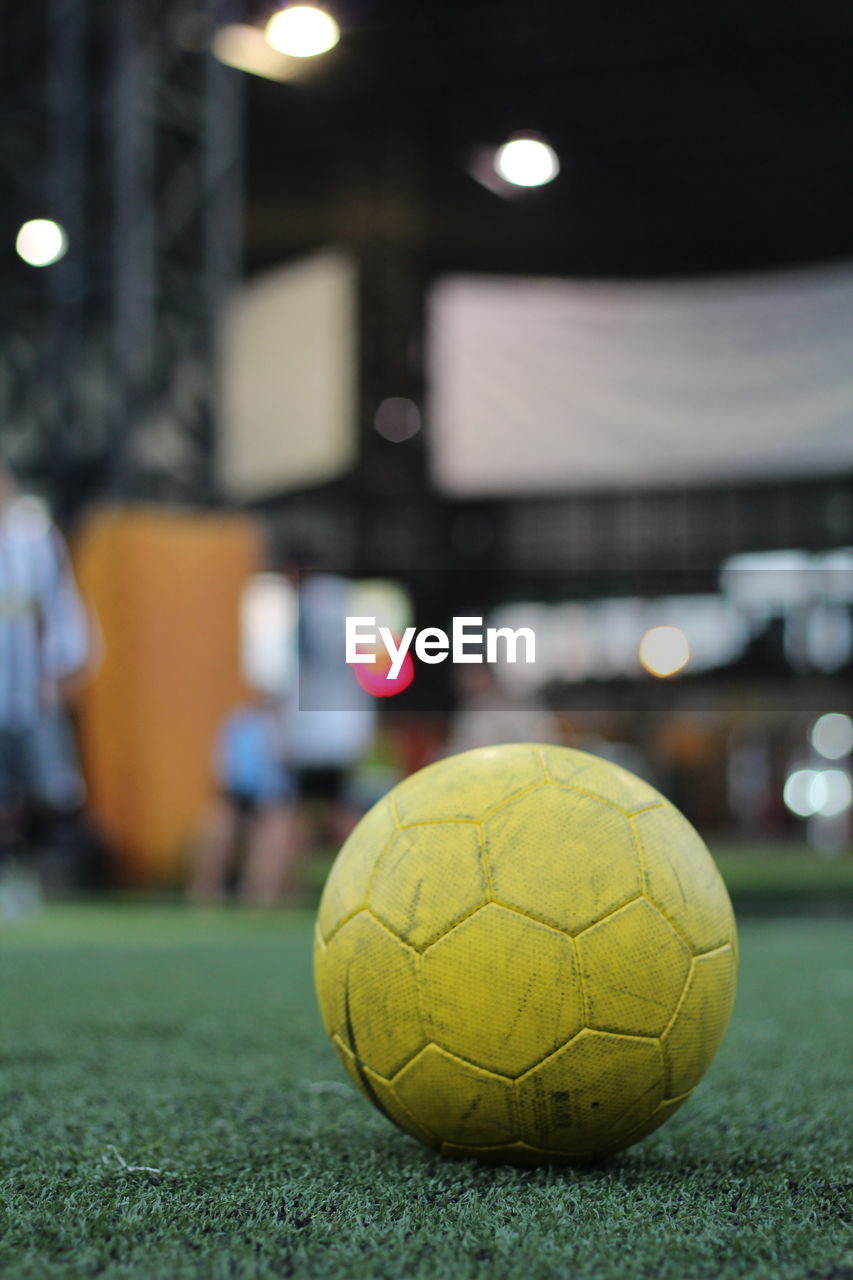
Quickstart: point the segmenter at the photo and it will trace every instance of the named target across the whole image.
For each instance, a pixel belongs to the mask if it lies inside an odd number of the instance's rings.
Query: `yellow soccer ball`
[[[447,1154],[532,1164],[589,1160],[623,1149],[655,1129],[691,1095],[722,1040],[733,1004],[737,962],[736,928],[727,891],[703,842],[683,816],[654,789],[622,768],[574,749],[516,744],[470,751],[435,763],[402,782],[367,813],[342,848],[324,890],[315,934],[315,981],[324,1024],[353,1082],[383,1113],[407,1133]]]

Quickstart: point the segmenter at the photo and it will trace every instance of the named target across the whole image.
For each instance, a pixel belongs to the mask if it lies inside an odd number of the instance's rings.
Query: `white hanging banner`
[[[244,286],[230,307],[223,326],[221,346],[221,393],[220,478],[229,496],[250,499],[337,479],[353,463],[356,451],[357,395],[357,272],[354,260],[344,251],[330,247],[286,266],[268,272]]]
[[[853,264],[759,274],[660,282],[571,282],[549,278],[448,277],[435,286],[429,300],[429,419],[434,477],[442,490],[460,497],[744,482],[830,474],[853,466]]]

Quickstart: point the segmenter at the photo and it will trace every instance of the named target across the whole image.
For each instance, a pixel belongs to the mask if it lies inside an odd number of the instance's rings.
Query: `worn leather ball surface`
[[[531,1164],[590,1160],[623,1149],[657,1128],[692,1094],[722,1040],[734,1001],[737,959],[735,922],[726,889],[700,836],[674,806],[644,781],[607,761],[564,747],[514,744],[472,751],[441,760],[404,780],[366,814],[340,851],[322,895],[315,937],[315,980],[323,1022],[350,1077],[371,1102],[408,1134],[448,1154]]]

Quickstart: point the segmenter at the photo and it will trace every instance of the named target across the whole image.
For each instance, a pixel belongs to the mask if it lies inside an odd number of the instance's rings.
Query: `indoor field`
[[[162,907],[65,905],[3,935],[2,1211],[7,1220],[0,1270],[12,1280],[153,1277],[389,1277],[614,1277],[640,1277],[840,1280],[851,1273],[850,1026],[843,1013],[853,994],[849,919],[837,914],[740,919],[741,973],[734,1018],[718,1058],[692,1100],[659,1131],[627,1152],[593,1168],[524,1170],[444,1160],[394,1128],[349,1085],[320,1025],[309,970],[312,911],[255,913]]]
[[[853,1280],[853,5],[614,0],[6,0],[0,15],[0,1280]]]

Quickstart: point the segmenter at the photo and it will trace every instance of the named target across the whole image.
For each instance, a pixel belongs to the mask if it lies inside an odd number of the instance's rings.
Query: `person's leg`
[[[35,867],[47,894],[61,894],[77,889],[86,876],[87,836],[83,816],[86,788],[79,761],[76,738],[68,712],[62,706],[44,707],[38,719],[24,735],[22,741],[25,766],[29,828]]]
[[[293,893],[306,844],[306,832],[304,820],[297,806],[290,801],[271,803],[260,807],[253,819],[248,839],[247,855],[240,887],[240,896],[245,903],[270,907]]]
[[[86,788],[79,761],[75,735],[67,712],[63,707],[44,708],[38,719],[22,737],[28,794],[27,798],[58,816],[78,813],[86,800]]]
[[[42,902],[41,886],[32,869],[27,824],[27,808],[26,801],[29,797],[29,784],[26,735],[24,731],[0,730],[0,928],[5,923],[32,915],[40,909]]]
[[[23,838],[22,821],[21,750],[20,735],[10,730],[0,729],[0,860],[7,854],[17,850]]]
[[[219,794],[212,800],[203,819],[202,825],[193,848],[188,887],[188,894],[193,901],[200,903],[220,902],[225,896],[228,869],[235,850],[239,833],[240,817],[238,806],[231,797]]]
[[[310,770],[306,792],[320,807],[319,830],[323,841],[329,841],[336,848],[343,844],[364,812],[354,804],[347,772],[341,766]]]

